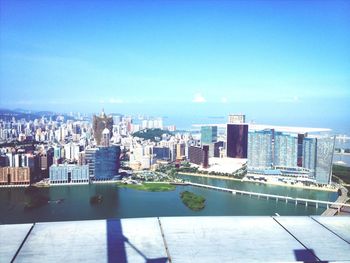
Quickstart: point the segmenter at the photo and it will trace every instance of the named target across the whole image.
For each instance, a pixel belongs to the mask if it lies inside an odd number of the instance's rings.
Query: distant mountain
[[[19,108],[17,108],[13,110],[14,112],[25,113],[32,113],[32,111],[31,110],[27,110]]]
[[[49,118],[50,116],[54,120],[60,115],[64,116],[67,121],[67,119],[74,120],[74,118],[65,114],[53,113],[55,112],[47,111],[36,111],[38,112],[19,109],[10,110],[8,109],[0,109],[0,119],[5,120],[7,121],[12,119],[14,117],[16,120],[21,119],[25,119],[26,121],[38,119],[45,117]]]

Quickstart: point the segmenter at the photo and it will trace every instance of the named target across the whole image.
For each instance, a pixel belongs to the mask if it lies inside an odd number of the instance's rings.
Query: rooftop
[[[246,163],[247,163],[247,159],[233,158],[226,157],[222,158],[214,157],[210,157],[209,159],[209,163],[210,167],[205,169],[204,168],[200,168],[200,170],[211,172],[229,173],[233,173],[235,172],[239,169]]]
[[[255,262],[336,261],[350,261],[350,217],[322,217],[318,216],[304,217],[252,217],[172,217],[121,219],[58,222],[9,225],[0,225],[0,258],[5,262],[66,262],[171,262],[225,262]]]

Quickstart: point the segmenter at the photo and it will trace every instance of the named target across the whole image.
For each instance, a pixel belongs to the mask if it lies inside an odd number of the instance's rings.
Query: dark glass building
[[[227,151],[227,157],[234,158],[247,158],[248,138],[248,125],[246,124],[227,124],[227,145],[226,143]]]
[[[224,143],[223,141],[219,141],[215,143],[214,144],[214,152],[213,157],[220,157],[220,148],[223,148],[224,147]]]
[[[153,147],[153,154],[155,159],[162,160],[170,160],[170,149],[167,147]]]
[[[188,150],[189,154],[189,162],[192,163],[203,166],[203,168],[207,168],[209,163],[209,147],[208,145],[204,145],[203,147],[190,146]]]
[[[91,149],[87,149],[85,153],[85,160],[89,167],[89,173],[90,177],[94,180],[109,180],[118,175],[118,173],[120,166],[120,146],[111,146],[109,147],[100,147]]]

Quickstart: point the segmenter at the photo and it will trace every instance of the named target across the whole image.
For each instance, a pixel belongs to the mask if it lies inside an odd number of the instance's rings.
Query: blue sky
[[[0,77],[0,107],[70,111],[96,111],[103,107],[108,111],[160,115],[178,115],[191,114],[195,116],[224,115],[230,112],[246,112],[249,118],[263,121],[276,120],[309,120],[313,118],[321,120],[335,116],[341,121],[350,120],[350,1],[116,1],[13,1],[1,0]]]

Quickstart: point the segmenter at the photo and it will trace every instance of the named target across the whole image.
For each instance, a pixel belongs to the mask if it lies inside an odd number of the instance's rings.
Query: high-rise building
[[[213,157],[220,157],[220,152],[224,147],[224,143],[223,141],[219,141],[215,143],[214,142],[214,146],[213,149],[214,147]]]
[[[119,161],[120,153],[120,147],[113,145],[113,146],[88,149],[85,152],[85,159],[86,163],[89,167],[89,174],[92,179],[97,180],[109,180],[118,175],[118,173],[120,166],[120,159]]]
[[[193,146],[189,146],[189,162],[192,163],[199,165],[200,165],[204,168],[207,168],[209,163],[209,156],[208,154],[209,150],[209,146],[207,145],[205,145],[201,147]]]
[[[208,145],[217,141],[217,137],[218,127],[216,126],[202,126],[201,129],[201,141],[202,145]]]
[[[110,131],[110,135],[112,138],[113,122],[113,117],[107,117],[103,110],[100,116],[93,115],[93,133],[97,146],[99,146],[101,145],[102,135],[103,130],[106,128]]]
[[[227,157],[232,158],[247,158],[248,156],[247,152],[248,144],[248,125],[246,124],[227,124],[227,141],[226,145]]]
[[[303,143],[305,136],[305,134],[298,134],[298,135],[297,139],[298,137],[297,143],[298,141],[297,150],[297,166],[299,167],[303,167]]]
[[[10,166],[9,165],[9,163],[8,156],[4,155],[0,155],[0,167]]]
[[[273,150],[272,146],[273,136],[273,130],[265,130],[259,131],[249,132],[248,137],[248,164],[250,167],[261,168],[270,168],[273,164]]]
[[[297,137],[287,134],[279,133],[281,132],[276,132],[274,138],[274,165],[276,166],[287,167],[297,167],[298,139]]]
[[[228,123],[231,124],[241,124],[245,123],[245,115],[243,114],[230,114],[228,117]]]
[[[153,147],[153,154],[155,158],[155,159],[162,160],[169,160],[170,158],[170,149],[167,147],[155,147],[157,146]]]
[[[306,168],[310,170],[310,175],[314,178],[315,178],[316,162],[316,149],[317,139],[315,138],[309,138],[305,137],[303,140],[303,146],[302,153],[303,151],[302,158],[302,167]]]
[[[42,177],[47,178],[48,178],[49,174],[49,167],[53,164],[53,160],[54,152],[52,148],[49,149],[44,151],[39,154],[39,167],[41,174]]]
[[[89,169],[89,177],[93,179],[95,170],[95,163],[96,151],[99,149],[97,148],[87,148],[89,149],[85,149],[85,164],[87,164]]]
[[[176,145],[176,159],[178,160],[182,160],[185,156],[185,143],[179,143],[177,144]]]
[[[276,168],[284,170],[284,173],[294,174],[294,176],[298,176],[298,172],[302,176],[308,173],[308,179],[315,180],[317,183],[326,184],[330,183],[331,177],[332,162],[334,147],[334,137],[325,137],[319,136],[309,137],[305,134],[297,134],[299,135],[279,132],[274,132],[274,130],[265,130],[263,131],[253,131],[249,132],[248,155],[248,166],[252,169]]]
[[[72,161],[74,161],[78,160],[79,156],[80,148],[78,144],[71,142],[69,143],[64,145],[64,149],[65,159]]]
[[[334,150],[335,141],[335,137],[324,137],[322,138],[317,138],[316,157],[316,169],[315,173],[316,181],[319,183],[323,184],[327,184],[331,183],[332,170],[332,166]]]

